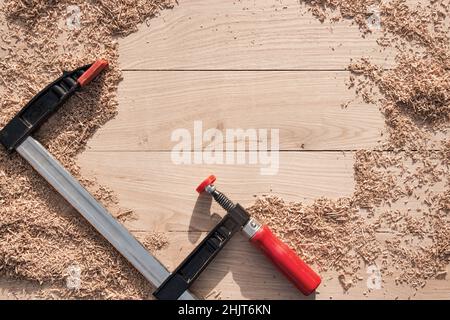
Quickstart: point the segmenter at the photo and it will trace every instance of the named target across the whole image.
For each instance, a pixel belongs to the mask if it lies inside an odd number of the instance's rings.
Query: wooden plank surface
[[[375,61],[388,67],[393,58],[389,52],[381,52],[376,42],[377,31],[363,39],[357,27],[348,21],[333,23],[321,23],[309,13],[303,13],[307,10],[296,0],[273,1],[269,0],[248,0],[234,1],[212,0],[179,0],[180,5],[171,10],[162,11],[160,18],[150,20],[147,25],[143,25],[138,32],[119,41],[121,58],[120,62],[123,69],[150,69],[154,70],[169,69],[291,69],[325,70],[346,68],[351,57],[369,56]]]
[[[303,201],[307,203],[322,196],[338,198],[351,195],[354,187],[353,172],[353,152],[280,152],[280,172],[275,176],[261,176],[258,166],[242,165],[179,166],[171,163],[170,152],[99,152],[87,151],[78,160],[84,176],[97,178],[99,182],[112,188],[120,196],[120,205],[135,211],[135,216],[124,224],[138,236],[155,231],[163,232],[169,241],[169,246],[156,253],[157,257],[172,271],[218,221],[224,212],[208,197],[199,197],[193,189],[198,181],[212,171],[220,177],[216,185],[233,200],[247,206],[253,203],[255,195],[273,194],[281,196],[287,201]],[[306,299],[284,279],[272,265],[240,235],[236,235],[214,262],[202,275],[193,287],[195,293],[213,299]],[[432,280],[418,292],[407,286],[395,286],[395,275],[383,278],[383,289],[368,291],[366,286],[368,274],[362,271],[363,280],[348,292],[344,291],[334,272],[321,273],[324,283],[315,295],[307,299],[446,299],[450,291],[450,282],[446,280]],[[407,205],[412,209],[421,207],[421,200],[410,199]],[[402,199],[390,209],[405,205]],[[442,192],[443,185],[437,185],[432,189]],[[379,231],[382,238],[389,237],[385,232]]]
[[[203,121],[203,132],[209,128],[216,128],[225,132],[225,128],[236,129],[280,129],[280,150],[300,150],[302,147],[307,150],[351,150],[374,147],[379,139],[385,122],[376,106],[366,104],[359,100],[352,102],[347,109],[342,109],[341,105],[355,99],[353,91],[347,89],[348,72],[253,72],[217,71],[210,72],[188,71],[170,72],[152,71],[150,72],[125,72],[124,79],[119,88],[119,103],[125,109],[99,131],[96,138],[88,144],[94,150],[141,150],[171,150],[175,143],[171,141],[171,135],[177,128],[184,128],[193,133],[194,121]]]
[[[354,189],[353,167],[354,161],[354,152],[280,152],[279,169],[276,175],[261,175],[261,164],[229,165],[225,164],[197,165],[179,165],[172,162],[170,152],[95,152],[90,151],[83,153],[77,160],[82,169],[82,174],[87,177],[95,177],[99,183],[111,188],[117,193],[121,206],[135,211],[135,217],[125,224],[132,231],[162,231],[177,232],[208,231],[216,224],[224,212],[210,197],[197,195],[195,188],[207,175],[214,174],[218,177],[217,187],[235,201],[246,207],[252,205],[256,197],[267,195],[280,196],[287,201],[300,201],[308,204],[321,197],[335,198],[352,196]],[[391,211],[406,206],[411,209],[421,208],[423,199],[410,198],[400,199],[390,207]],[[436,192],[442,192],[445,188],[444,183],[438,183],[429,189]],[[409,168],[413,170],[413,165]]]
[[[120,40],[120,65],[124,71],[124,79],[119,88],[119,115],[99,131],[78,160],[84,176],[96,179],[113,190],[118,197],[121,209],[133,209],[136,216],[124,223],[138,238],[150,232],[161,231],[169,238],[169,246],[155,254],[169,269],[173,270],[218,221],[223,211],[207,197],[198,197],[194,190],[197,183],[212,172],[219,177],[217,185],[235,201],[247,206],[252,204],[256,196],[271,194],[282,196],[285,200],[310,202],[320,197],[334,198],[351,195],[354,187],[352,150],[375,147],[383,127],[383,119],[376,107],[356,100],[345,110],[340,105],[354,99],[354,93],[345,88],[349,72],[344,71],[351,59],[366,56],[386,67],[391,66],[392,52],[381,52],[376,43],[377,32],[363,39],[358,29],[347,21],[336,23],[320,23],[296,0],[246,0],[236,1],[214,0],[180,0],[180,5],[141,26],[138,32]],[[175,165],[170,157],[174,142],[170,139],[174,129],[183,128],[192,131],[195,120],[201,120],[205,129],[280,129],[280,170],[273,176],[261,175],[261,165]],[[214,299],[305,299],[242,236],[237,235],[199,279],[192,289],[199,294]],[[366,278],[345,294],[334,273],[324,273],[324,282],[313,299],[385,298],[447,299],[450,293],[450,280],[432,280],[416,294],[410,287],[395,286],[392,278],[384,279],[383,288],[364,295]],[[34,284],[9,280],[0,280],[0,298],[32,298],[39,287]],[[411,207],[420,207],[420,201],[412,200],[407,204]]]
[[[256,196],[272,194],[282,196],[288,201],[311,201],[322,196],[335,198],[352,194],[354,185],[353,174],[353,153],[319,152],[284,152],[280,154],[278,174],[274,175],[261,175],[260,165],[177,165],[172,163],[170,152],[84,152],[77,161],[86,177],[95,177],[99,183],[109,186],[117,193],[122,206],[135,210],[138,219],[126,223],[131,230],[184,231],[209,231],[218,221],[214,213],[222,214],[223,210],[211,201],[210,197],[199,197],[194,188],[207,176],[214,173],[218,178],[217,186],[232,199],[244,206],[252,205]]]
[[[219,187],[234,200],[246,206],[253,204],[255,195],[276,194],[287,200],[310,202],[322,196],[332,198],[351,195],[354,187],[353,170],[353,152],[339,152],[374,147],[384,126],[383,119],[376,107],[354,100],[345,111],[339,106],[354,99],[354,93],[346,89],[347,72],[343,71],[352,57],[367,56],[388,68],[392,57],[390,52],[380,52],[375,42],[376,34],[363,39],[356,26],[350,26],[349,22],[320,24],[294,0],[280,2],[265,0],[259,1],[183,0],[173,10],[165,11],[159,17],[140,27],[139,32],[120,41],[120,57],[125,79],[119,87],[119,115],[99,131],[79,160],[84,175],[94,177],[117,192],[121,206],[135,210],[136,218],[125,223],[128,228],[138,234],[156,230],[164,232],[169,240],[169,246],[157,253],[158,258],[172,270],[216,223],[223,211],[207,198],[199,198],[192,188],[210,172],[219,175]],[[280,170],[275,176],[262,176],[259,165],[174,165],[170,157],[174,142],[170,140],[172,132],[180,127],[192,131],[195,120],[202,120],[203,129],[216,128],[223,131],[229,128],[279,128],[280,134]],[[242,236],[236,236],[192,288],[199,294],[211,298],[255,299],[260,298],[304,299]],[[367,290],[365,279],[348,293],[344,292],[334,273],[323,274],[324,283],[313,298],[322,299],[373,298],[446,298],[450,290],[449,281],[432,280],[417,294],[411,288],[394,285],[393,279],[384,279],[383,289],[364,294]],[[420,201],[410,199],[409,208],[420,207]]]

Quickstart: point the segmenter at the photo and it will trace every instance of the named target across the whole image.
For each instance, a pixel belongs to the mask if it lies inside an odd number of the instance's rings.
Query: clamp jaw
[[[153,294],[157,299],[168,300],[177,300],[181,294],[187,290],[212,261],[228,242],[232,238],[234,234],[241,230],[242,224],[248,221],[247,212],[239,205],[227,214],[222,219],[208,234],[203,240],[174,271],[170,275]]]
[[[8,152],[12,152],[17,147],[30,135],[39,128],[41,124],[51,116],[55,112],[78,90],[86,85],[91,81],[104,69],[108,66],[108,62],[104,60],[99,60],[94,63],[84,66],[70,72],[64,72],[62,76],[50,84],[30,100],[23,108],[0,132],[0,143],[4,145]]]

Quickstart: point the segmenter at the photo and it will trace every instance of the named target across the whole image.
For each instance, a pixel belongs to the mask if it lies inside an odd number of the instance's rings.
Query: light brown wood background
[[[349,22],[321,24],[295,0],[230,1],[218,0],[185,0],[172,10],[165,11],[134,34],[120,41],[120,62],[124,72],[124,79],[119,88],[119,115],[98,132],[79,161],[86,176],[95,177],[118,194],[121,206],[135,210],[136,218],[125,223],[136,235],[154,231],[165,232],[171,244],[156,255],[172,270],[218,221],[217,214],[222,215],[224,211],[204,197],[199,200],[194,188],[207,175],[213,173],[218,176],[217,186],[234,200],[246,206],[251,205],[257,195],[277,194],[288,200],[309,202],[322,196],[334,198],[352,194],[354,186],[353,174],[354,150],[374,147],[382,137],[383,118],[376,106],[365,104],[346,85],[349,75],[345,70],[351,59],[366,56],[386,67],[390,67],[392,52],[382,51],[376,44],[376,33],[362,38],[358,28]],[[175,144],[171,140],[171,133],[178,128],[185,128],[192,132],[195,120],[202,120],[204,128],[276,128],[280,130],[280,170],[276,176],[262,176],[259,165],[174,165],[169,154]],[[198,294],[211,297],[249,299],[259,298],[304,299],[241,235],[237,235],[199,279],[192,290]],[[367,298],[448,298],[450,291],[449,281],[431,280],[425,288],[416,293],[408,287],[395,286],[392,279],[384,279],[383,288],[369,293]],[[366,278],[345,294],[332,272],[324,275],[323,284],[313,298],[320,299],[366,298]],[[341,104],[350,102],[349,108],[342,109]]]
[[[212,172],[218,176],[217,186],[231,198],[245,206],[251,205],[257,196],[272,194],[281,196],[287,200],[309,202],[320,197],[334,198],[353,194],[353,154],[357,149],[374,147],[382,137],[383,119],[376,106],[365,104],[345,85],[349,75],[345,70],[351,59],[366,56],[389,68],[393,54],[376,46],[376,34],[362,38],[358,28],[349,22],[321,23],[314,19],[297,0],[247,0],[237,1],[215,0],[180,0],[179,5],[140,27],[138,32],[120,40],[120,64],[123,69],[124,79],[119,88],[119,115],[99,131],[79,159],[83,174],[109,187],[118,195],[121,207],[135,210],[135,219],[126,222],[126,226],[139,237],[154,231],[163,232],[169,239],[170,245],[156,254],[171,271],[216,223],[224,211],[204,197],[199,199],[194,189],[199,182]],[[277,176],[262,176],[259,165],[176,165],[171,162],[170,152],[175,143],[171,141],[171,133],[178,128],[186,128],[192,132],[194,120],[202,120],[204,128],[275,128],[280,130],[280,167]],[[200,295],[224,299],[305,299],[241,235],[236,235],[194,285],[193,291]],[[345,294],[335,275],[331,272],[323,275],[323,284],[311,299],[390,298],[449,298],[450,284],[448,280],[433,280],[417,293],[407,287],[395,286],[392,279],[384,279],[383,288],[363,295],[367,289],[365,279]],[[350,102],[349,108],[342,109],[341,104]]]

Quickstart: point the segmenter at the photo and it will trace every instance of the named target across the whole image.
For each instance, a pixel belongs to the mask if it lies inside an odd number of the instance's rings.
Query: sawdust
[[[77,94],[38,131],[37,137],[64,166],[73,174],[103,203],[113,207],[116,200],[111,191],[81,177],[76,162],[76,156],[85,148],[86,142],[99,127],[114,117],[117,111],[117,87],[122,75],[118,67],[118,52],[117,37],[126,35],[136,30],[138,24],[154,16],[160,10],[173,5],[171,0],[141,0],[137,1],[109,0],[76,3],[76,8],[69,10],[73,2],[64,0],[56,1],[37,0],[29,1],[5,0],[0,11],[0,25],[4,26],[1,36],[0,63],[1,102],[0,127],[4,126],[18,110],[46,84],[59,76],[63,70],[70,70],[101,58],[107,59],[110,63],[109,70],[85,90]],[[16,154],[8,155],[1,149],[0,154],[0,257],[0,276],[46,284],[47,289],[39,293],[46,297],[81,298],[147,298],[152,291],[147,282],[102,238]],[[76,288],[66,288],[68,269],[75,265],[80,271],[80,285]],[[163,245],[163,240],[155,236],[145,239],[146,246],[155,250]],[[77,24],[77,17],[71,17],[78,9],[81,14],[79,27],[70,28],[65,19],[71,18]],[[123,220],[129,216],[130,212],[117,210],[112,213]]]
[[[143,241],[143,245],[149,250],[153,252],[161,250],[166,247],[169,243],[167,236],[165,234],[158,232],[154,232],[148,235],[147,235]]]
[[[378,247],[368,247],[373,243],[366,240],[374,237],[374,230],[366,228],[364,220],[355,209],[350,198],[343,198],[335,200],[325,199],[317,199],[312,205],[304,205],[300,203],[286,203],[281,199],[274,196],[258,200],[253,207],[249,208],[249,212],[270,225],[276,234],[280,236],[308,262],[317,265],[321,271],[337,270],[346,274],[354,274],[363,266],[358,257],[362,254],[368,262],[373,261],[373,253],[378,251]],[[355,238],[354,232],[364,236]]]
[[[406,0],[390,0],[385,1],[379,0],[303,0],[301,2],[306,4],[312,14],[322,22],[326,20],[333,22],[347,19],[358,25],[362,32],[362,37],[379,29],[377,25],[379,24],[383,36],[377,40],[380,45],[397,47],[410,43],[418,44],[427,48],[430,52],[443,57],[448,57],[448,52],[445,51],[449,44],[444,42],[448,39],[448,27],[445,23],[450,6],[449,0],[427,1],[425,5],[418,3],[415,7],[410,6]],[[399,40],[404,40],[399,44],[394,42]]]
[[[373,7],[377,6],[382,2],[379,0],[304,0],[300,2],[306,3],[310,11],[319,21],[323,22],[327,19],[331,21],[338,21],[344,19],[350,19],[359,26],[364,33],[370,32],[370,30],[367,26],[367,20],[372,13],[370,9]]]
[[[349,198],[315,200],[313,204],[287,203],[276,197],[260,198],[248,211],[267,223],[304,258],[322,271],[337,271],[339,282],[345,291],[364,279],[365,267],[376,266],[383,276],[392,276],[397,284],[405,284],[417,289],[426,285],[427,280],[445,278],[450,258],[450,141],[448,137],[450,114],[449,28],[447,18],[450,6],[448,1],[432,1],[413,7],[402,0],[385,1],[369,0],[305,0],[312,14],[321,21],[335,21],[349,19],[360,27],[363,37],[374,30],[369,27],[375,12],[380,20],[379,45],[397,50],[397,55],[393,66],[378,65],[366,58],[359,58],[349,64],[350,76],[348,87],[369,104],[376,104],[385,117],[386,126],[383,140],[374,150],[360,150],[356,152],[354,169],[355,191]],[[343,108],[350,108],[348,103],[342,103]]]
[[[355,153],[354,175],[355,181],[355,201],[363,208],[370,209],[375,206],[379,206],[387,201],[394,201],[398,200],[402,193],[397,183],[397,176],[389,169],[393,163],[392,159],[387,155],[382,152],[364,150],[360,150]]]
[[[294,202],[288,203],[275,196],[258,199],[255,204],[248,209],[251,214],[270,225],[276,234],[297,251],[302,258],[322,272],[330,271],[337,272],[338,278],[345,292],[363,279],[368,266],[375,266],[383,276],[392,276],[396,284],[405,284],[417,289],[422,288],[428,279],[439,279],[445,276],[450,257],[450,252],[449,195],[447,190],[445,193],[430,196],[435,207],[430,207],[422,212],[411,210],[395,210],[380,206],[366,214],[355,196],[334,200],[322,198],[309,205]]]
[[[407,53],[397,56],[397,62],[394,68],[390,70],[385,70],[371,63],[367,59],[363,59],[350,65],[349,68],[354,73],[362,74],[369,78],[373,85],[377,86],[383,96],[383,103],[389,106],[393,106],[404,114],[409,116],[421,124],[426,124],[447,123],[450,116],[450,72],[446,65],[439,61],[435,58],[430,56],[416,53]]]

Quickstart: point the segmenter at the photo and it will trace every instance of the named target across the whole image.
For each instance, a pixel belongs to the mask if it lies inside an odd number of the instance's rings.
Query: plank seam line
[[[129,68],[125,68],[120,70],[123,72],[346,72],[346,73],[351,71],[347,69],[317,69],[311,68],[313,69],[303,68],[277,68],[255,69],[232,69],[234,68],[226,69],[187,69],[171,68],[163,69],[165,68],[157,69],[152,69],[154,68],[147,69]],[[393,70],[390,68],[384,68],[383,71],[388,71]]]
[[[149,69],[143,69],[125,68],[121,70],[124,72],[350,72],[346,69],[302,69],[304,68],[296,69],[270,69],[272,68],[264,69],[206,69]]]
[[[307,149],[301,150],[277,150],[278,152],[289,153],[315,153],[313,152],[320,153],[326,153],[324,152],[331,153],[356,152],[362,150],[367,150],[375,152],[416,152],[419,150],[395,150],[395,151],[391,149],[375,150],[368,148],[362,148],[358,149],[342,149],[338,150],[334,149],[322,149],[316,150],[312,149],[312,150]],[[172,152],[172,150],[87,150],[83,153],[168,153]],[[252,152],[257,152],[261,151],[261,150],[255,151],[247,151],[249,150],[242,151],[238,151],[234,150],[233,153],[239,152],[243,152],[247,153]],[[443,150],[438,149],[428,149],[425,151],[434,152],[439,152]],[[184,151],[191,153],[199,152],[203,152],[205,150],[193,150],[189,151]],[[270,152],[273,150],[264,150],[263,151]],[[223,151],[226,153],[231,151]]]
[[[190,230],[170,230],[158,231],[156,232],[167,233],[206,233],[211,231],[214,227],[212,225],[211,229],[199,230],[200,229]],[[130,229],[129,231],[133,233],[150,233],[154,232],[153,230],[139,229]],[[381,234],[399,234],[395,232],[390,232],[382,230],[376,230],[376,233]]]

